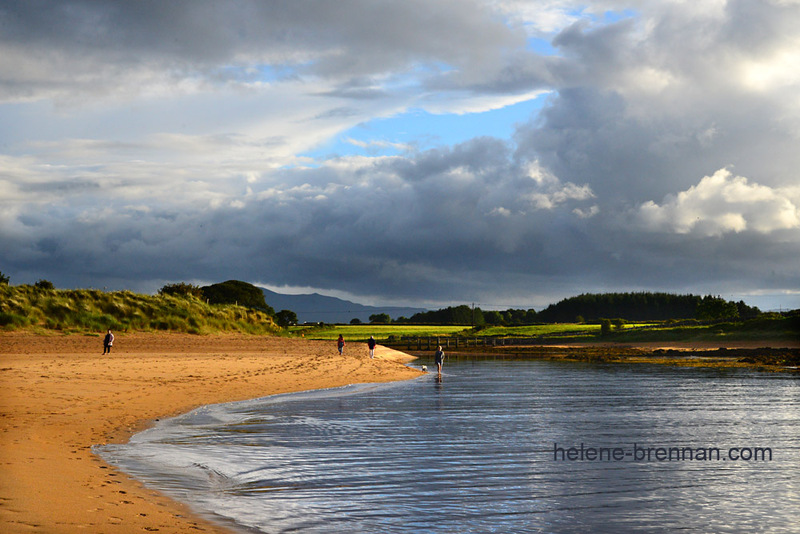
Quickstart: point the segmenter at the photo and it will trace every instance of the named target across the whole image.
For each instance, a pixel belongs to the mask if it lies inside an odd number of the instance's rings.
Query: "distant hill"
[[[264,293],[266,303],[277,312],[284,309],[290,310],[296,313],[299,322],[349,323],[355,317],[365,323],[369,322],[369,316],[377,314],[387,313],[393,320],[399,317],[409,317],[417,313],[427,311],[423,308],[376,306],[368,306],[333,297],[321,295],[316,293],[312,294],[291,295],[277,293],[267,289],[261,288]]]

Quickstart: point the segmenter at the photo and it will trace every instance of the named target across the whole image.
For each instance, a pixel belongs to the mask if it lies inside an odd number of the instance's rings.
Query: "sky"
[[[800,308],[800,2],[793,0],[537,0],[364,0],[310,1],[4,0],[0,5],[0,269],[15,285],[47,279],[60,288],[129,289],[150,294],[175,281],[202,285],[236,278],[284,293],[318,292],[367,304],[437,307],[474,303],[484,309],[541,308],[567,297],[589,292],[648,291],[718,295],[769,310]]]

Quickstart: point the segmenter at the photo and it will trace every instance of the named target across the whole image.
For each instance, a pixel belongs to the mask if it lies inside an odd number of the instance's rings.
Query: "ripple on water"
[[[209,512],[263,532],[588,532],[664,532],[676,530],[727,532],[797,532],[796,510],[800,509],[800,383],[794,378],[740,371],[674,368],[644,365],[593,365],[556,362],[485,361],[447,363],[442,384],[428,377],[400,384],[362,386],[206,407],[138,435],[129,444],[100,448],[102,456],[160,489]],[[696,461],[559,461],[555,448],[585,447],[632,448],[719,447],[725,456],[729,448],[770,447],[774,458],[770,462]]]

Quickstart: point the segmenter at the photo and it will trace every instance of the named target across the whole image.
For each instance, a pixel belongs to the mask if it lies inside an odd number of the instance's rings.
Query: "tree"
[[[280,327],[285,327],[297,324],[297,316],[294,311],[284,309],[279,311],[275,316],[277,322]]]
[[[369,316],[369,320],[371,324],[387,324],[391,323],[391,318],[388,314],[384,313],[374,314]]]
[[[199,298],[203,298],[203,290],[198,286],[180,282],[181,283],[168,284],[159,289],[158,293],[161,295],[184,296],[193,296]]]
[[[747,305],[747,304],[740,300],[736,304],[739,314],[739,318],[744,319],[752,319],[757,317],[762,314],[761,310],[757,307],[751,307]]]
[[[224,282],[202,287],[203,297],[213,304],[235,304],[263,311],[271,316],[275,316],[275,311],[265,301],[264,293],[254,285],[245,282],[234,280]]]
[[[739,318],[739,309],[736,303],[727,301],[719,297],[714,297],[710,295],[704,297],[697,305],[696,312],[696,319],[704,321],[730,320]]]
[[[504,323],[504,319],[502,314],[497,311],[486,311],[482,312],[486,324],[493,325],[500,325]]]
[[[350,324],[353,325],[358,325],[362,324],[362,322],[358,317],[351,319]]]
[[[466,305],[461,305],[454,307],[449,307],[435,311],[422,312],[414,314],[409,320],[409,322],[420,324],[435,324],[466,325],[481,326],[485,324],[483,313],[480,308],[472,308]]]
[[[1,272],[0,273],[0,285],[9,285],[10,279],[9,277]]]

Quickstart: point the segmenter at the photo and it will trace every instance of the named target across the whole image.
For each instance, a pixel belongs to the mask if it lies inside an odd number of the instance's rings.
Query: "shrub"
[[[54,284],[50,281],[43,279],[39,279],[34,285],[35,288],[43,290],[51,290],[55,289],[55,288]]]
[[[23,327],[28,326],[29,322],[28,318],[24,316],[18,314],[5,312],[0,312],[0,326],[14,328],[19,327]]]
[[[159,289],[158,294],[161,295],[186,296],[191,296],[199,298],[203,298],[203,290],[198,286],[181,282],[180,283],[168,284]]]
[[[612,329],[612,323],[610,319],[602,319],[600,320],[601,330],[601,336],[605,336],[610,334]]]
[[[280,311],[276,314],[276,319],[279,326],[285,327],[297,324],[297,316],[294,311],[284,309]]]
[[[387,324],[391,323],[391,318],[388,314],[384,313],[380,313],[378,314],[374,314],[369,316],[369,320],[371,324]]]

